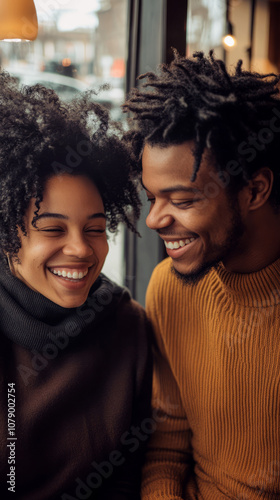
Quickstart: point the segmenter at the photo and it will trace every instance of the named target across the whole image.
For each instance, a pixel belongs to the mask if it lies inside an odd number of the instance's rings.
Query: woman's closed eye
[[[60,232],[58,233],[64,232],[64,229],[60,227],[49,227],[47,228],[38,228],[38,231],[45,232],[53,233],[57,233]]]
[[[84,231],[87,233],[92,233],[103,234],[105,231],[105,229],[101,228],[89,228]]]

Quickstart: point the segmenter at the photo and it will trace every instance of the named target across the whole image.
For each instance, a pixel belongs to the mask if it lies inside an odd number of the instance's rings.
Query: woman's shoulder
[[[140,304],[134,299],[133,299],[130,291],[127,287],[118,284],[113,281],[105,275],[101,274],[98,288],[95,293],[97,295],[101,298],[103,295],[103,301],[106,295],[108,302],[111,297],[111,300],[117,303],[119,307],[126,310],[128,313],[135,314],[142,316],[145,315],[145,311],[141,304]]]
[[[99,300],[101,300],[102,294],[104,299],[109,301],[111,299],[115,313],[115,326],[122,328],[127,332],[134,337],[140,334],[142,338],[147,336],[143,334],[151,329],[144,307],[133,298],[129,289],[114,282],[106,276],[102,274],[101,276],[101,281],[99,289]]]

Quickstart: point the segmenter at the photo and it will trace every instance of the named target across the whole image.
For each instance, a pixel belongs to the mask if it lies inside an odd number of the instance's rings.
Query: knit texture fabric
[[[143,308],[132,300],[128,291],[116,285],[102,274],[91,289],[87,301],[78,309],[64,309],[31,289],[2,269],[0,276],[0,499],[15,498],[19,500],[64,500],[83,499],[114,500],[134,500],[140,498],[140,478],[144,449],[149,433],[145,424],[150,415],[151,359],[148,340],[150,328]],[[8,427],[8,391],[12,383],[14,391],[9,397],[12,418]],[[15,489],[8,481],[15,456]],[[134,429],[141,429],[141,439],[136,437]],[[8,434],[9,428],[16,434]],[[15,420],[15,430],[11,422]]]
[[[101,274],[91,288],[87,300],[81,307],[71,309],[61,307],[40,294],[29,288],[22,282],[5,270],[0,276],[0,304],[1,308],[0,329],[10,340],[30,350],[35,349],[40,351],[45,348],[46,344],[65,332],[73,330],[73,338],[75,330],[84,333],[93,330],[102,319],[116,309],[119,303],[130,298],[128,290],[117,285]]]
[[[147,312],[153,324],[156,336],[153,404],[158,416],[157,428],[150,441],[143,478],[143,500],[169,499],[214,500],[235,499],[241,500],[280,499],[280,260],[256,273],[246,274],[228,273],[221,264],[217,270],[213,270],[194,286],[184,285],[171,271],[171,259],[168,258],[158,265],[153,274],[147,292]]]

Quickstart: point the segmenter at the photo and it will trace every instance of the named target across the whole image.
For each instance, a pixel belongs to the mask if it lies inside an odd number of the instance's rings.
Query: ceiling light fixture
[[[38,34],[38,22],[36,10],[33,0],[0,0],[0,40],[14,42],[31,41],[35,40]]]
[[[226,5],[226,25],[225,34],[222,40],[223,45],[226,51],[230,49],[236,45],[236,38],[234,37],[234,33],[233,26],[229,19],[229,10],[230,6],[229,4],[229,0],[227,0]]]
[[[234,36],[233,28],[232,23],[228,21],[227,24],[227,28],[225,36],[223,38],[223,44],[225,48],[225,49],[229,49],[236,45],[236,40]]]

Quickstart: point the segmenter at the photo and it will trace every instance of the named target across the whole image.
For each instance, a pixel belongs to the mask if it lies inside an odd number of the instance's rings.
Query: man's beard
[[[216,246],[215,251],[217,257],[211,261],[202,263],[201,266],[189,273],[179,273],[172,264],[171,271],[175,274],[178,279],[182,281],[186,285],[195,285],[213,269],[217,269],[220,263],[225,259],[229,257],[233,248],[235,250],[245,231],[245,227],[240,212],[232,200],[231,206],[232,210],[232,218],[231,220],[232,224],[225,239],[224,243]]]
[[[198,269],[186,274],[181,273],[175,269],[173,265],[172,265],[171,269],[172,273],[176,275],[176,277],[186,285],[194,285],[198,282],[212,270],[218,267],[221,260],[220,258],[218,261],[206,263],[202,265]]]

